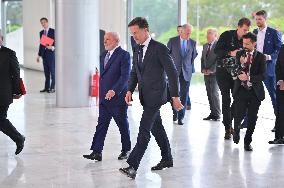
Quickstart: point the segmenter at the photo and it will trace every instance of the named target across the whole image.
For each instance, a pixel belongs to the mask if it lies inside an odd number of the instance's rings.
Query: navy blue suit
[[[91,150],[97,153],[101,153],[103,149],[104,142],[111,119],[114,118],[115,121],[119,129],[121,135],[122,151],[126,152],[131,150],[131,146],[129,130],[129,125],[127,117],[127,109],[128,107],[124,99],[127,91],[127,82],[129,78],[130,70],[130,54],[126,51],[119,47],[114,50],[114,51],[110,58],[105,67],[104,66],[104,61],[107,51],[103,53],[100,58],[100,71],[101,75],[100,79],[99,98],[99,113],[98,124],[96,127],[96,132],[94,135]],[[110,100],[106,100],[105,97],[109,90],[113,90],[115,92],[115,96]]]
[[[274,110],[275,113],[276,111],[276,83],[275,68],[276,62],[282,43],[281,38],[281,34],[276,30],[272,28],[268,27],[267,28],[265,36],[263,50],[263,54],[266,54],[271,56],[271,60],[266,61],[267,65],[266,78],[264,81],[264,83],[268,91],[271,98],[272,103]],[[257,35],[258,31],[256,28],[253,32]]]
[[[40,44],[39,48],[38,55],[42,57],[43,61],[43,65],[45,77],[45,88],[43,88],[47,90],[56,88],[55,87],[55,52],[46,48],[46,47]],[[48,29],[47,37],[51,38],[55,40],[55,30],[51,28]],[[44,30],[40,31],[40,39],[44,33]],[[51,46],[55,46],[55,42],[54,44]],[[51,82],[50,84],[50,80],[51,78]]]

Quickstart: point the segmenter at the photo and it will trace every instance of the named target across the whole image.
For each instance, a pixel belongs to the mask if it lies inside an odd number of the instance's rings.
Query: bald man
[[[110,122],[113,117],[119,129],[121,136],[122,149],[120,155],[118,156],[118,160],[126,159],[131,148],[131,147],[128,118],[127,117],[127,109],[128,107],[124,99],[127,91],[127,83],[129,78],[130,70],[130,54],[119,46],[120,39],[118,33],[114,32],[107,32],[104,36],[104,44],[106,51],[101,55],[100,60],[100,72],[101,76],[99,86],[100,84],[99,93],[99,111],[98,124],[96,127],[96,131],[94,135],[92,145],[91,147],[92,153],[88,155],[83,155],[84,158],[93,160],[102,161],[102,153],[104,142]]]
[[[204,75],[204,80],[206,88],[209,103],[210,107],[210,111],[211,111],[208,117],[203,118],[203,120],[210,120],[217,121],[220,119],[221,111],[220,107],[219,92],[218,94],[219,89],[216,78],[216,63],[217,57],[214,51],[217,41],[217,29],[213,28],[209,28],[207,31],[207,43],[203,45],[202,57],[201,58],[201,70]]]

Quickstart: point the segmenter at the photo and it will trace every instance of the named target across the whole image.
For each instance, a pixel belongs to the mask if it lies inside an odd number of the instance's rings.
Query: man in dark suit
[[[254,131],[257,119],[258,110],[261,103],[265,97],[264,87],[262,82],[265,78],[266,70],[265,56],[259,52],[255,49],[256,45],[257,38],[255,34],[249,32],[243,36],[243,46],[244,50],[237,52],[236,56],[236,60],[239,65],[242,65],[243,69],[235,81],[233,92],[234,104],[234,130],[233,139],[234,143],[238,144],[240,139],[240,129],[241,123],[247,111],[248,125],[246,133],[244,140],[244,149],[247,151],[252,151],[253,149],[250,144],[252,141],[252,135]]]
[[[168,92],[166,74],[169,81],[169,86],[170,96],[172,97],[173,105],[177,110],[181,110],[183,107],[178,96],[178,78],[176,69],[167,47],[151,38],[149,32],[149,26],[147,20],[141,17],[137,17],[128,24],[131,34],[138,45],[133,55],[133,64],[128,85],[128,89],[125,100],[129,105],[132,99],[132,95],[138,83],[139,96],[140,102],[143,107],[143,112],[141,120],[136,144],[129,156],[127,162],[130,166],[126,168],[120,168],[119,170],[131,178],[134,179],[141,160],[147,148],[152,133],[161,151],[162,159],[156,166],[152,167],[152,170],[160,170],[164,168],[168,168],[173,166],[173,162],[170,145],[166,132],[162,124],[162,120],[160,114],[160,109],[163,104],[167,103],[168,96]]]
[[[196,43],[194,40],[190,39],[191,32],[192,30],[192,26],[188,24],[183,24],[180,36],[177,36],[170,39],[167,45],[167,46],[170,50],[171,55],[174,61],[176,68],[178,72],[179,80],[179,87],[180,91],[179,92],[181,99],[182,104],[183,106],[187,106],[187,102],[191,78],[192,76],[193,66],[194,60],[197,56]],[[185,112],[186,108],[184,108],[178,112],[173,108],[173,121],[179,120],[178,121],[179,126],[184,124],[183,120],[185,115]]]
[[[255,18],[258,29],[255,29],[254,32],[257,36],[257,50],[265,55],[266,59],[267,67],[267,73],[266,71],[267,76],[264,82],[270,96],[274,110],[275,114],[277,110],[276,105],[276,85],[275,66],[277,57],[282,44],[280,32],[272,28],[267,26],[267,15],[266,11],[262,10],[257,12],[256,13]]]
[[[54,53],[55,47],[55,43],[51,44],[53,45],[49,45],[43,46],[45,45],[40,44],[38,53],[37,62],[39,62],[40,57],[41,57],[43,61],[43,65],[45,78],[45,84],[44,89],[39,92],[43,92],[54,93],[55,91],[55,51]],[[55,38],[55,30],[49,27],[47,18],[42,18],[41,17],[40,22],[44,30],[40,31],[40,38],[44,35],[54,40]]]
[[[216,61],[217,57],[214,51],[217,41],[217,29],[213,28],[211,28],[207,30],[207,42],[204,46],[203,44],[203,49],[201,59],[201,71],[204,75],[204,78],[207,94],[211,112],[208,117],[207,117],[202,120],[211,120],[218,121],[220,118],[221,112],[220,107],[219,92],[218,94],[219,89],[216,78]]]
[[[237,52],[241,49],[243,44],[242,40],[242,36],[248,32],[251,24],[250,20],[247,18],[242,18],[238,21],[238,25],[236,30],[229,30],[222,33],[215,47],[214,51],[217,56],[217,63],[216,76],[218,85],[221,92],[222,98],[222,109],[223,119],[222,123],[224,124],[225,130],[225,134],[224,139],[231,139],[231,134],[233,133],[232,124],[232,119],[233,119],[232,115],[233,105],[231,107],[231,93],[234,86],[234,82],[232,76],[226,69],[223,62],[224,59],[230,57],[235,57]]]
[[[276,99],[277,109],[275,125],[275,138],[273,141],[269,141],[269,144],[284,144],[284,45],[282,45],[282,46],[279,53],[276,64],[276,70],[275,68],[276,74],[277,87],[276,94]]]
[[[13,98],[16,99],[20,98],[22,94],[20,87],[20,69],[18,61],[15,52],[8,48],[2,46],[3,42],[3,37],[0,33],[0,60],[1,58],[0,65],[0,106],[0,131],[1,131],[8,136],[15,142],[17,147],[15,153],[16,155],[20,153],[24,146],[25,137],[19,133],[9,120],[7,118],[7,113],[9,106],[13,101]]]
[[[119,46],[119,35],[114,32],[107,32],[104,37],[104,43],[106,51],[102,55],[100,59],[100,71],[101,75],[100,79],[99,96],[99,113],[98,124],[96,127],[96,132],[94,135],[92,144],[91,148],[92,152],[90,155],[83,155],[83,157],[88,159],[100,161],[102,160],[102,153],[104,142],[111,119],[114,118],[115,121],[119,129],[121,135],[121,139],[122,147],[121,153],[118,157],[119,160],[126,159],[131,148],[130,136],[129,131],[129,125],[127,117],[127,109],[128,107],[124,99],[127,89],[127,82],[129,78],[130,70],[130,54]]]

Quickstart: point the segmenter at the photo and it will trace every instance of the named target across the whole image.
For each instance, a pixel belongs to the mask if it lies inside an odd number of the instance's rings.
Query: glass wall
[[[170,36],[171,37],[177,35],[176,31],[176,27],[178,24],[178,1],[176,0],[133,0],[133,18],[139,16],[144,17],[148,20],[152,37],[159,41],[164,43],[166,44]]]

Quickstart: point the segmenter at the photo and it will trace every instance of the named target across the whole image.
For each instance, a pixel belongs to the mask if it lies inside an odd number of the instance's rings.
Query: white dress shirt
[[[149,35],[148,37],[144,43],[141,45],[144,45],[143,50],[143,54],[142,61],[143,61],[148,47],[151,40],[151,38]]]

